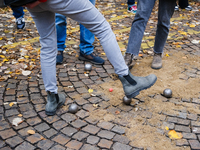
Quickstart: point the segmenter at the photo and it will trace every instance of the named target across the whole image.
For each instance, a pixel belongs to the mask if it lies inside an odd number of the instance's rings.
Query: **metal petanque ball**
[[[127,105],[130,105],[131,101],[132,101],[131,98],[129,98],[125,96],[123,98],[123,103]]]
[[[168,88],[163,91],[163,96],[165,96],[167,98],[171,98],[172,96],[172,90]]]
[[[85,64],[85,70],[87,71],[91,71],[92,69],[92,65],[90,64]]]
[[[71,104],[69,107],[69,112],[74,114],[75,113],[78,111],[78,106],[75,104]]]

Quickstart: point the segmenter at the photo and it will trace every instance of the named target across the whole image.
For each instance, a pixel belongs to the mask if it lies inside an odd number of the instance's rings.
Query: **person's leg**
[[[179,4],[181,9],[184,9],[190,11],[193,9],[189,4],[188,0],[179,0]]]
[[[162,66],[162,55],[164,47],[165,44],[169,33],[170,24],[170,20],[174,12],[174,8],[176,4],[176,0],[160,0],[159,3],[158,19],[156,35],[155,39],[154,50],[155,55],[154,56],[152,64],[152,68],[155,69],[160,69]]]
[[[138,3],[138,9],[133,22],[132,25],[130,33],[129,38],[128,44],[125,56],[125,61],[127,65],[131,68],[133,65],[133,60],[132,62],[133,56],[137,56],[139,53],[139,52],[141,45],[142,40],[146,26],[147,23],[153,8],[155,3],[155,0],[139,0]]]
[[[189,5],[188,0],[179,0],[179,5],[181,9],[183,9],[187,7]]]
[[[34,7],[36,8],[30,9],[29,10],[29,11],[33,19],[34,20],[40,36],[41,49],[40,53],[40,57],[42,73],[43,80],[45,88],[47,92],[47,103],[45,109],[46,114],[49,115],[54,115],[56,112],[57,108],[63,105],[66,99],[64,94],[58,94],[57,92],[57,88],[56,83],[57,85],[56,76],[56,65],[57,45],[56,31],[55,20],[55,16],[54,12],[46,11],[38,6]]]
[[[80,53],[79,58],[80,60],[89,61],[95,64],[104,64],[104,60],[98,56],[93,53],[94,47],[93,45],[92,45],[95,39],[94,34],[92,33],[86,28],[81,24],[80,25],[80,43],[79,47],[80,49]],[[94,6],[95,4],[95,0],[90,0],[90,1]]]
[[[13,14],[16,19],[24,16],[24,14],[23,7],[11,7],[11,8],[13,12]]]
[[[148,88],[156,82],[157,78],[155,75],[150,75],[146,77],[136,77],[131,74],[128,69],[125,63],[119,47],[117,43],[116,38],[109,24],[103,16],[89,1],[85,0],[69,0],[65,1],[61,0],[55,0],[53,1],[48,1],[40,4],[37,6],[49,11],[59,13],[71,18],[79,22],[91,31],[100,41],[109,60],[114,67],[115,71],[119,76],[119,78],[122,83],[125,94],[130,98],[137,96],[141,90]],[[42,55],[45,62],[42,63],[46,64],[45,74],[50,73],[47,75],[52,74],[52,72],[47,71],[52,67],[55,72],[55,66],[56,61],[54,55],[56,55],[56,44],[55,40],[56,36],[54,33],[54,27],[56,27],[52,25],[52,18],[50,18],[51,22],[45,20],[46,27],[40,22],[44,22],[45,14],[42,19],[41,16],[33,17],[36,23],[37,28],[41,31],[41,43],[43,51],[46,52],[44,56]],[[56,78],[54,71],[53,75],[49,75],[53,78],[52,79],[48,77],[48,81],[44,81],[45,85],[48,85],[47,83],[51,83],[46,87],[56,87]],[[45,27],[44,32],[42,29]],[[48,57],[51,60],[47,60]]]
[[[23,7],[11,7],[12,11],[13,11],[13,15],[16,19],[17,30],[18,29],[23,29],[25,26],[25,21],[23,15],[24,17],[24,14]]]
[[[67,27],[66,16],[56,13],[55,17],[56,16],[55,22],[56,22],[57,39],[57,47],[58,53],[56,59],[56,63],[58,64],[62,64],[63,60],[63,52],[66,47],[65,43],[67,35],[66,30],[67,30],[66,25]]]

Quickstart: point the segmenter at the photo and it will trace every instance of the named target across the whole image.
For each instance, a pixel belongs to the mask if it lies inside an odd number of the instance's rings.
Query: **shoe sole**
[[[46,115],[51,116],[55,115],[58,108],[62,106],[65,102],[64,100],[64,102],[59,104],[56,109],[55,111],[51,112],[49,112],[45,110]]]
[[[58,62],[56,62],[56,65],[62,65],[62,63]]]
[[[155,68],[157,67],[153,67],[151,66],[152,69],[156,69],[157,70],[162,68],[162,66],[160,67]]]
[[[91,60],[85,58],[81,56],[79,56],[78,60],[79,58],[79,60],[91,62],[91,63],[99,65],[103,65],[105,63],[98,63]]]
[[[153,82],[153,83],[146,87],[139,89],[135,92],[129,95],[125,95],[129,98],[133,98],[140,94],[140,91],[147,89],[154,85],[157,80],[157,77]]]
[[[136,14],[137,9],[135,12],[127,10],[130,14],[131,13]]]

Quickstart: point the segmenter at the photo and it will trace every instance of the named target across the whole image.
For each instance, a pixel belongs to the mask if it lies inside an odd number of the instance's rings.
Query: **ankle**
[[[130,73],[127,75],[123,76],[126,80],[127,81],[132,85],[136,85],[137,83],[132,77],[131,79]]]

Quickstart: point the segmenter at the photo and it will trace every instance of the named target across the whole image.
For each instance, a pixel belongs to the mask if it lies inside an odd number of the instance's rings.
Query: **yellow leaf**
[[[181,46],[180,45],[176,45],[177,48],[181,48]]]
[[[165,129],[168,130],[169,130],[169,127],[166,126]]]
[[[196,26],[193,24],[190,25],[191,28]]]
[[[15,104],[12,102],[8,105],[11,107]]]
[[[27,56],[23,56],[27,59],[30,57],[26,55]]]
[[[18,59],[18,62],[22,62],[26,60],[23,59]]]
[[[93,89],[88,89],[88,92],[91,93],[93,92]]]
[[[154,28],[154,26],[150,26],[150,28]]]
[[[178,133],[174,130],[170,130],[168,133],[169,138],[172,139],[181,139],[183,137],[181,133]]]
[[[20,117],[22,117],[22,114],[17,115]]]
[[[107,55],[105,53],[101,53],[101,55]]]
[[[5,58],[4,60],[3,58],[3,62],[7,62],[9,60]]]
[[[0,55],[1,58],[5,58],[5,56],[4,55]]]
[[[180,34],[185,35],[187,35],[187,33],[182,31],[181,33],[180,31]]]
[[[31,134],[35,134],[35,131],[33,130],[28,130],[27,133]]]
[[[166,54],[167,57],[169,57],[169,54]]]

